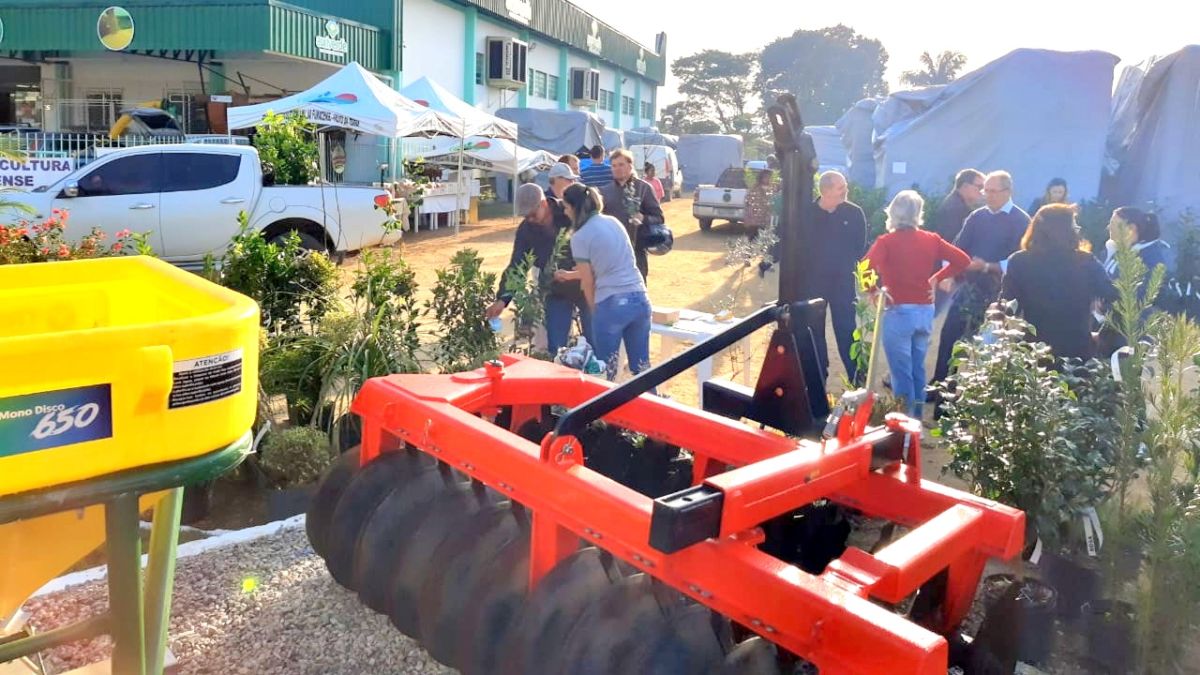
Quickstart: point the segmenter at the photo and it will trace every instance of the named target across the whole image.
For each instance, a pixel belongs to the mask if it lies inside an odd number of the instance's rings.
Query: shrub
[[[885,188],[870,188],[851,183],[849,187],[848,199],[862,208],[868,223],[867,240],[868,244],[886,232],[886,215],[885,210],[888,202]]]
[[[263,444],[259,460],[260,466],[278,487],[285,488],[307,485],[315,482],[335,459],[325,432],[309,427],[293,427],[269,433]]]
[[[462,249],[455,253],[448,268],[437,271],[437,278],[429,308],[438,324],[438,340],[433,349],[434,362],[444,373],[477,368],[484,362],[497,356],[499,351],[496,336],[484,317],[486,307],[492,302],[496,281],[496,274],[482,272],[482,259],[474,249]]]
[[[510,349],[528,354],[534,353],[534,339],[537,327],[544,324],[545,314],[545,287],[535,268],[535,257],[532,251],[528,251],[520,263],[512,269],[504,280],[505,290],[512,295],[509,307],[514,312],[514,330],[513,341]]]
[[[958,370],[952,381],[943,384],[943,415],[939,434],[947,441],[951,460],[945,468],[968,482],[977,494],[1024,510],[1050,551],[1065,546],[1065,535],[1084,509],[1098,505],[1111,491],[1115,479],[1113,443],[1095,443],[1096,438],[1117,433],[1112,413],[1119,405],[1118,389],[1101,381],[1105,376],[1102,365],[1065,364],[1061,372],[1048,367],[1054,363],[1048,345],[1027,339],[1033,331],[1023,320],[992,310],[987,325],[991,338],[980,336],[960,345]]]
[[[22,221],[15,225],[0,225],[0,264],[14,264],[71,260],[115,256],[128,254],[153,255],[153,250],[149,242],[149,233],[133,233],[127,229],[117,232],[111,243],[105,243],[109,236],[97,227],[77,242],[68,241],[64,236],[65,229],[69,216],[67,211],[54,209],[50,218],[38,223]]]
[[[220,260],[208,266],[207,276],[223,285],[250,297],[260,304],[262,325],[272,332],[277,333],[299,328],[318,319],[337,304],[337,274],[335,265],[324,254],[305,250],[301,245],[298,235],[293,231],[278,244],[266,241],[261,232],[249,226],[247,215],[243,211],[239,216],[240,228]]]
[[[299,112],[294,112],[285,116],[269,112],[259,124],[254,139],[254,145],[258,150],[261,162],[273,171],[276,183],[283,185],[305,185],[318,177],[318,150],[314,135],[316,127]]]

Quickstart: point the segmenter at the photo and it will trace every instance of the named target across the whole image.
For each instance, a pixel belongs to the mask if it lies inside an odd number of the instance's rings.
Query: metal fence
[[[111,149],[156,144],[195,143],[248,145],[248,137],[210,134],[155,136],[127,135],[112,139],[105,133],[67,132],[22,132],[18,131],[0,135],[4,149],[13,151],[28,159],[72,159],[75,167],[83,166]]]

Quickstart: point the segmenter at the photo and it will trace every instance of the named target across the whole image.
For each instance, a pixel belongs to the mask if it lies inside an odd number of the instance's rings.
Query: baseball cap
[[[579,180],[580,176],[576,175],[568,164],[561,162],[553,164],[549,171],[549,179],[552,180],[556,178],[565,178],[573,180]]]
[[[522,216],[531,216],[544,200],[545,196],[541,187],[534,183],[527,183],[519,186],[516,195],[516,205],[517,213]]]

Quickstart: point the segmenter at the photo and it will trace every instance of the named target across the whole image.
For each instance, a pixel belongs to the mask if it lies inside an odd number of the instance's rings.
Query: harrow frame
[[[690,499],[707,506],[682,515],[684,538],[658,533],[672,553],[653,546],[655,512],[672,513],[691,490],[652,500],[584,466],[582,446],[575,436],[549,432],[538,445],[489,422],[503,406],[512,406],[511,430],[541,415],[545,405],[577,406],[622,392],[620,387],[560,366],[509,355],[476,371],[449,375],[398,375],[368,380],[351,407],[363,419],[362,465],[409,443],[532,510],[531,586],[585,541],[600,547],[679,591],[817,665],[823,673],[944,673],[948,658],[947,635],[967,613],[987,557],[1013,558],[1023,546],[1024,513],[920,478],[920,426],[901,416],[890,417],[886,426],[860,435],[854,424],[842,424],[840,437],[817,442],[791,438],[646,394],[613,408],[603,420],[692,451],[696,461],[693,483],[707,491]],[[915,529],[874,555],[852,546],[820,575],[812,575],[756,549],[763,540],[760,522],[823,498]],[[896,604],[946,569],[946,593],[937,624],[926,629],[870,600]],[[702,355],[703,342],[680,356],[682,363]],[[713,466],[736,467],[711,476]],[[716,510],[716,531],[705,530]]]

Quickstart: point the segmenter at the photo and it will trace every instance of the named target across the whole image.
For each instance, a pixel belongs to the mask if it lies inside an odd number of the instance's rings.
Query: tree
[[[755,54],[734,54],[723,51],[710,49],[675,60],[672,66],[673,72],[680,80],[679,92],[690,102],[696,104],[702,116],[719,122],[721,133],[748,132],[752,126],[748,109],[752,103]]]
[[[658,125],[661,132],[675,135],[686,134],[721,133],[722,130],[718,122],[708,119],[704,116],[703,107],[695,99],[686,99],[663,107],[660,112]]]
[[[880,41],[862,36],[848,26],[839,25],[818,30],[798,30],[789,37],[777,39],[764,49],[760,58],[758,84],[764,101],[772,101],[780,94],[788,92],[795,94],[806,124],[831,124],[861,98],[886,95],[888,91],[884,76],[888,55]]]
[[[966,56],[962,53],[946,50],[935,58],[927,51],[922,53],[919,58],[922,69],[905,71],[901,76],[901,83],[916,87],[946,84],[954,80],[965,65],[967,60]]]

